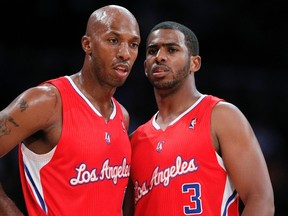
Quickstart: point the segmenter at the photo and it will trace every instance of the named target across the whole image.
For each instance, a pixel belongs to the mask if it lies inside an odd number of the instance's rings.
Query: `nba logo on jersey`
[[[189,128],[190,129],[194,129],[195,124],[196,126],[196,120],[198,119],[194,118],[193,118],[190,123]]]
[[[158,142],[156,149],[157,152],[160,152],[161,151],[163,147],[164,141],[159,141],[161,142]]]
[[[111,140],[110,139],[111,135],[107,132],[105,134],[105,138],[106,144],[110,144]]]

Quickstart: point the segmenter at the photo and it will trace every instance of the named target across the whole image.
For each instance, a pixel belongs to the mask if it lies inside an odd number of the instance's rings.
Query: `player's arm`
[[[126,188],[124,200],[123,207],[123,216],[133,216],[134,214],[135,207],[134,200],[134,187],[133,182],[130,176],[127,188]],[[135,131],[133,131],[133,132],[129,134],[129,136],[130,142]]]
[[[213,142],[219,144],[220,149],[224,164],[228,172],[239,195],[245,206],[243,211],[242,216],[254,215],[269,216],[274,215],[274,202],[273,191],[265,159],[257,139],[249,122],[240,110],[232,104],[224,102],[221,102],[214,107],[212,114],[212,132]]]
[[[134,214],[134,188],[132,180],[129,177],[129,182],[125,192],[124,202],[123,203],[123,216],[133,216]]]
[[[130,178],[129,177],[129,181],[127,187],[125,191],[125,195],[123,205],[122,207],[123,211],[123,216],[133,216],[134,214],[134,202],[133,193],[134,187],[133,189],[133,184]],[[129,125],[130,117],[128,112],[120,103],[121,108],[124,118],[124,122],[127,132],[129,129]]]
[[[129,127],[130,117],[128,112],[123,105],[120,104],[121,109],[124,117],[124,122],[127,132],[129,129]]]
[[[0,215],[3,216],[24,216],[24,215],[18,208],[15,204],[7,195],[2,187],[1,182],[0,184]]]
[[[3,110],[0,113],[0,157],[4,156],[7,153],[11,150],[18,144],[25,139],[37,132],[45,129],[52,125],[54,120],[55,120],[56,107],[59,102],[59,94],[55,87],[51,85],[46,85],[44,86],[39,86],[31,88],[27,90],[21,94]]]

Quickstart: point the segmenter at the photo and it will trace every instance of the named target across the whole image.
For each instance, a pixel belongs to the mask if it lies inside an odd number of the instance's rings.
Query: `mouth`
[[[152,75],[157,78],[160,78],[166,75],[169,71],[169,69],[167,67],[163,66],[156,66],[156,67],[152,69]]]
[[[128,75],[129,71],[129,67],[127,65],[123,64],[119,65],[121,64],[114,66],[113,68],[117,74],[119,76],[124,77]]]

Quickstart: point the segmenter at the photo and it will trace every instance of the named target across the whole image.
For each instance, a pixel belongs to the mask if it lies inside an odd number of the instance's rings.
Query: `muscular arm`
[[[0,184],[0,215],[3,216],[24,216],[24,215],[18,208],[15,204],[6,194],[2,187],[1,182]]]
[[[61,105],[59,93],[55,87],[50,85],[38,86],[27,90],[20,95],[3,110],[0,113],[0,158],[6,154],[22,141],[25,141],[27,147],[28,147],[33,151],[37,153],[43,153],[47,152],[51,149],[51,145],[55,145],[57,138],[57,133],[60,134],[60,129],[56,134],[54,128],[57,128],[57,124],[61,124]],[[6,194],[0,184],[0,215],[7,216],[5,215],[17,216],[23,215],[14,203]]]
[[[44,134],[48,131],[50,127],[55,127],[55,122],[59,121],[59,117],[60,113],[59,108],[60,104],[59,99],[59,94],[55,87],[49,85],[47,86],[40,86],[29,89],[24,92],[20,95],[11,103],[3,110],[0,113],[0,157],[4,156],[7,153],[14,148],[17,144],[26,139],[29,138],[36,133],[42,130]],[[38,146],[40,150],[43,147]],[[32,149],[35,150],[36,148]]]
[[[257,139],[248,121],[238,108],[231,104],[223,102],[220,102],[214,109],[212,115],[212,135],[214,142],[219,145],[223,160],[228,173],[230,175],[238,193],[245,206],[242,215],[243,216],[253,215],[270,216],[274,215],[274,201],[272,185],[270,179],[267,166],[264,157]]]

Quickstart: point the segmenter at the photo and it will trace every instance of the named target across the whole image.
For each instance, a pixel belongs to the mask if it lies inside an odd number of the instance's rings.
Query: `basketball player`
[[[63,215],[87,215],[118,216],[122,215],[122,206],[124,195],[128,180],[130,168],[131,147],[127,132],[129,124],[129,115],[125,108],[115,100],[113,96],[117,87],[123,85],[129,74],[138,54],[138,47],[140,43],[140,34],[138,24],[134,16],[125,8],[115,5],[110,5],[101,8],[92,13],[87,24],[86,34],[82,38],[82,47],[85,53],[85,59],[82,69],[77,73],[49,80],[36,87],[30,88],[20,95],[0,113],[0,155],[3,156],[20,143],[19,148],[19,160],[21,180],[26,205],[29,216],[54,215],[58,216]]]
[[[201,64],[198,41],[194,33],[186,27],[178,23],[169,21],[160,23],[153,28],[148,36],[146,47],[145,73],[154,88],[155,96],[159,111],[145,124],[136,129],[131,138],[132,151],[131,168],[131,176],[134,188],[135,216],[166,215],[164,216],[195,215],[215,216],[220,215],[239,215],[239,198],[244,204],[242,215],[265,216],[272,216],[274,212],[273,192],[265,160],[252,128],[240,110],[232,104],[214,96],[201,93],[196,88],[194,75],[200,68]]]

